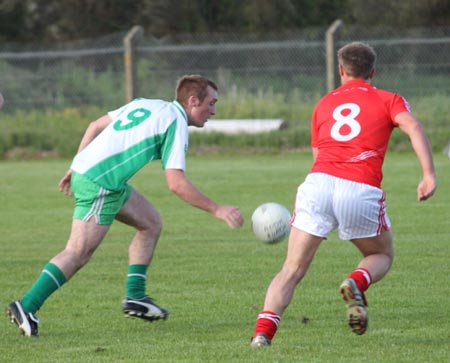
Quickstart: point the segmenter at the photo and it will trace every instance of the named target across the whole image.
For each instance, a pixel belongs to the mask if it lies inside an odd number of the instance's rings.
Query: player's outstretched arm
[[[417,197],[420,202],[426,200],[433,195],[437,187],[437,183],[436,176],[432,154],[431,147],[428,139],[421,123],[409,112],[402,112],[396,116],[395,120],[398,124],[401,130],[409,136],[413,149],[417,156],[422,169],[422,179],[417,188]]]
[[[238,207],[235,206],[221,205],[215,202],[203,194],[187,179],[183,170],[177,169],[166,169],[165,172],[166,181],[170,190],[183,200],[193,206],[213,214],[217,218],[226,222],[230,228],[238,228],[242,226],[244,221]]]

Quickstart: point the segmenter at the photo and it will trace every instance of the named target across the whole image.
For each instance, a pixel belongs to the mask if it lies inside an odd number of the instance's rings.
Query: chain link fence
[[[200,73],[212,78],[219,84],[221,96],[245,94],[279,94],[287,97],[295,91],[305,95],[314,101],[327,91],[325,34],[328,28],[322,27],[281,34],[220,36],[216,35],[190,36],[180,36],[176,38],[157,38],[145,33],[134,50],[137,95],[152,98],[173,99],[175,81],[183,74]],[[96,106],[106,109],[116,108],[126,101],[124,54],[124,32],[101,38],[53,45],[47,47],[39,46],[30,47],[20,44],[4,44],[0,52],[0,92],[4,94],[5,102],[3,112],[11,113],[33,109],[58,109]],[[450,28],[416,29],[397,31],[390,29],[370,29],[344,26],[336,39],[337,47],[351,41],[364,41],[373,46],[378,53],[377,72],[374,83],[377,87],[389,89],[407,97],[439,94],[450,95]]]

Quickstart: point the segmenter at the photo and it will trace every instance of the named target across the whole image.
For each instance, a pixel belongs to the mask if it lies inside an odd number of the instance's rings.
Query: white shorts
[[[365,184],[351,181],[321,173],[310,173],[298,188],[296,198],[293,217],[291,221],[291,225],[310,234],[325,238],[338,227],[339,237],[344,240],[372,237],[380,235],[383,229],[389,230],[391,226],[390,221],[386,212],[385,195],[384,190]]]

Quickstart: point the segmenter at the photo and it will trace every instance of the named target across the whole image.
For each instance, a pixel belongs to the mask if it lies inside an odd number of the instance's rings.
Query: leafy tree
[[[369,26],[394,26],[400,28],[422,26],[426,27],[450,25],[450,0],[430,0],[426,1],[408,0],[399,1],[385,0],[210,0],[0,0],[0,40],[36,42],[40,43],[71,39],[94,38],[102,35],[129,30],[134,25],[142,25],[147,32],[159,36],[195,33],[199,34],[212,33],[256,33],[277,32],[319,25],[326,25],[338,18],[349,24]]]
[[[399,1],[385,0],[347,0],[347,4],[350,11],[350,16],[346,19],[349,23],[353,23],[370,26],[389,26],[403,28],[422,26],[430,27],[439,26],[446,26],[450,25],[450,0],[430,0],[426,1],[408,0]]]
[[[217,32],[234,33],[245,32],[250,33],[273,32],[313,25],[323,25],[331,22],[338,17],[344,14],[346,0],[280,0],[276,1],[270,0],[165,0],[146,0],[144,4],[144,9],[142,13],[142,23],[147,25],[147,29],[154,34],[164,34]]]
[[[66,0],[62,1],[54,0],[3,0],[0,4],[0,29],[3,39],[46,42],[57,40],[88,38],[119,31],[127,30],[133,25],[132,21],[137,12],[140,1],[116,0]]]

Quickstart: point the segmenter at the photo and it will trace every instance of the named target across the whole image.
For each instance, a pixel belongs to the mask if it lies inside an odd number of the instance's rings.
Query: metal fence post
[[[140,26],[134,26],[127,34],[123,39],[124,49],[124,60],[125,74],[126,96],[126,102],[130,102],[136,97],[138,86],[136,76],[136,62],[135,49],[136,45],[139,41],[142,36],[143,32],[143,28]]]
[[[326,32],[325,43],[326,41],[326,64],[327,86],[328,93],[332,90],[337,87],[336,78],[336,66],[335,64],[336,38],[339,32],[343,26],[343,22],[340,20],[335,20]]]

